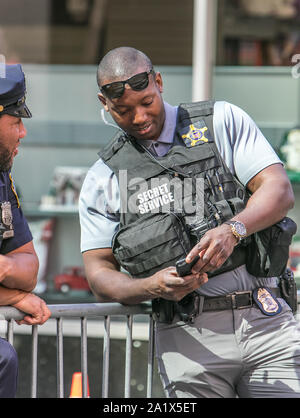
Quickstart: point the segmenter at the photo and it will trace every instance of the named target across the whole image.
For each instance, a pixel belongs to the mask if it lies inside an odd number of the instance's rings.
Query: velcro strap
[[[146,260],[137,264],[129,263],[124,264],[124,268],[128,269],[132,275],[136,275],[135,274],[139,275],[144,272],[148,272],[147,271],[159,266],[161,263],[161,258],[158,254],[158,256],[151,257],[151,259]],[[170,253],[168,257],[165,257],[164,262],[167,262],[173,260],[177,260],[179,256],[180,258],[182,255],[183,250],[181,246],[178,246],[173,249],[171,255]]]

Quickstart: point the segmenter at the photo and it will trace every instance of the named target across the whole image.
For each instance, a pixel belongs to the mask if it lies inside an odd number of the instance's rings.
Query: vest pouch
[[[169,213],[164,214],[151,214],[140,218],[136,221],[127,226],[121,227],[114,237],[113,241],[112,250],[117,261],[123,268],[135,278],[142,278],[147,277],[164,268],[171,266],[175,266],[176,261],[181,258],[185,257],[192,247],[189,238],[184,222],[176,215]]]
[[[232,210],[234,216],[235,215],[239,213],[245,208],[245,203],[244,198],[242,199],[238,197],[234,197],[236,198],[228,199],[228,202]]]
[[[214,205],[216,208],[221,217],[222,221],[223,222],[229,220],[238,213],[240,213],[245,207],[245,202],[241,199],[239,197],[235,197],[235,198],[221,200],[214,203]]]
[[[254,276],[259,277],[277,277],[284,274],[287,264],[289,256],[289,247],[292,241],[293,236],[297,230],[297,224],[291,219],[286,217],[276,224],[252,235],[248,248],[246,262],[247,271]]]
[[[227,200],[223,200],[216,202],[214,205],[220,215],[222,222],[222,223],[232,218],[234,214],[232,211],[232,210],[231,206]]]

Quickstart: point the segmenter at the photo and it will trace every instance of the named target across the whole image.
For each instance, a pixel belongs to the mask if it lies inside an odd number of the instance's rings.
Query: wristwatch
[[[238,221],[227,221],[224,223],[231,226],[231,231],[233,234],[238,240],[239,243],[243,238],[245,238],[247,235],[247,231],[245,226],[242,222]]]

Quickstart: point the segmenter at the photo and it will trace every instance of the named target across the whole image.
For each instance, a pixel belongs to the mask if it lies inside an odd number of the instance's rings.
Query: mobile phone
[[[183,277],[191,273],[192,267],[197,263],[200,258],[200,256],[198,255],[189,263],[186,262],[185,259],[181,259],[176,262],[176,267],[177,273],[179,277]]]

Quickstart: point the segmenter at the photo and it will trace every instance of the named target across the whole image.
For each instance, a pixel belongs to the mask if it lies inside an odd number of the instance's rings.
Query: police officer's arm
[[[180,300],[187,294],[198,288],[207,280],[207,276],[198,274],[187,276],[184,278],[177,277],[176,269],[172,267],[162,270],[147,278],[141,279],[135,279],[119,271],[119,266],[114,257],[111,248],[103,248],[101,249],[91,250],[83,252],[83,257],[87,279],[92,291],[100,302],[117,302],[127,304],[134,304],[160,297],[171,300]]]
[[[0,283],[4,286],[11,289],[20,289],[28,292],[33,290],[36,285],[39,263],[32,241],[4,255],[0,255]]]
[[[19,302],[26,296],[26,292],[16,289],[10,289],[0,285],[0,306],[4,306],[13,305]]]
[[[281,164],[274,164],[263,170],[250,180],[247,186],[252,195],[247,204],[246,208],[232,219],[238,221],[243,222],[247,230],[247,236],[266,228],[281,220],[294,205],[294,196],[291,184],[284,169]],[[212,271],[221,266],[231,254],[238,240],[232,234],[230,225],[223,224],[223,225],[207,232],[198,244],[192,249],[187,258],[187,262],[191,261],[196,255],[200,254],[200,260],[194,267],[194,271]]]
[[[25,315],[23,319],[16,322],[19,324],[35,325],[37,324],[41,325],[47,321],[51,315],[51,312],[47,306],[44,300],[33,294],[23,291],[16,289],[9,289],[4,287],[0,284],[0,306],[6,306],[10,305],[22,311]]]

